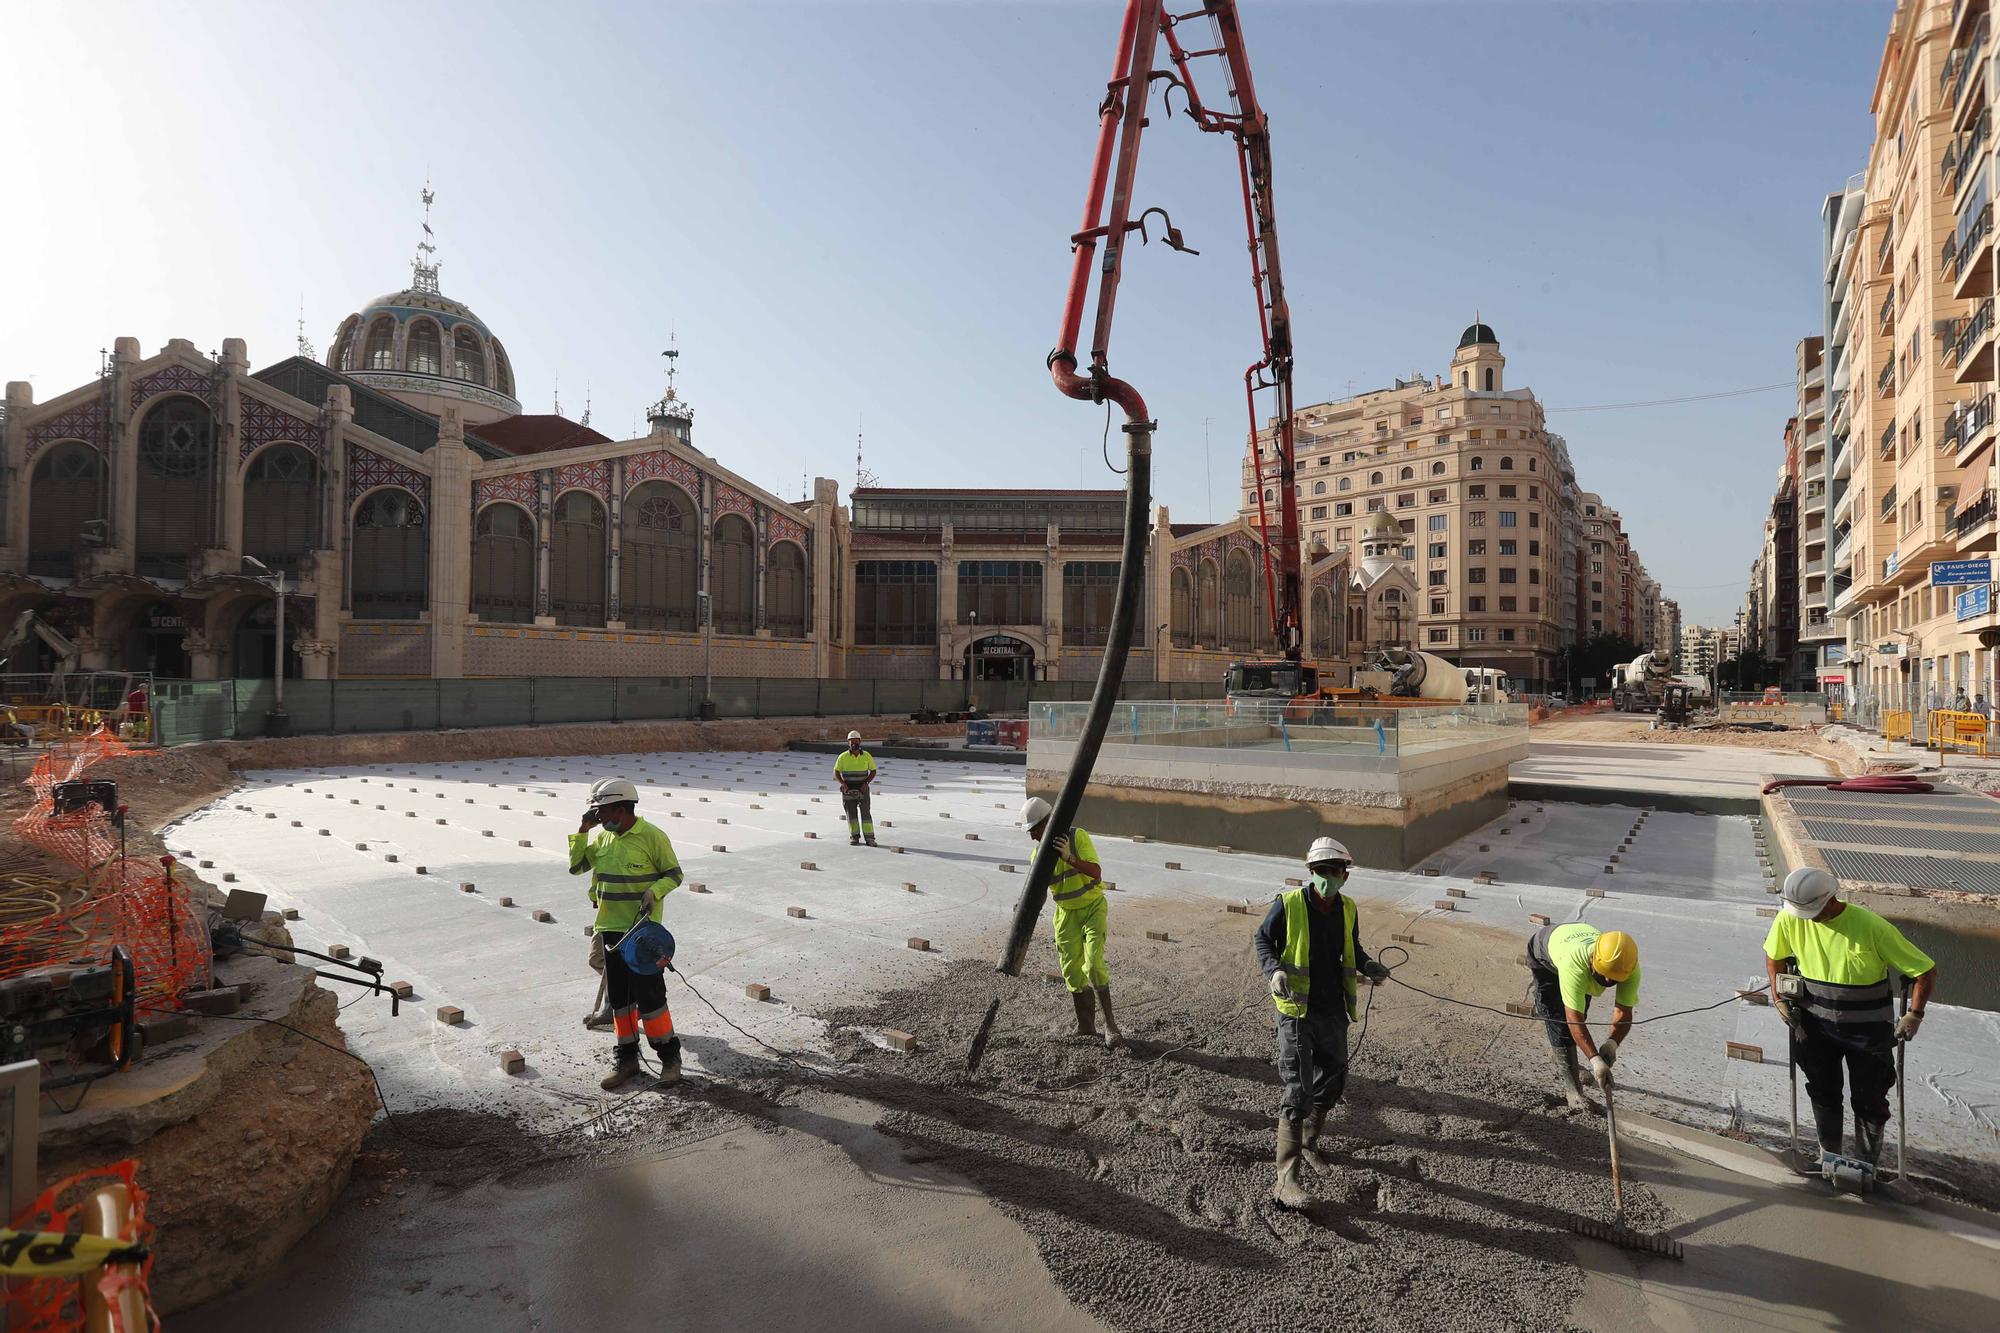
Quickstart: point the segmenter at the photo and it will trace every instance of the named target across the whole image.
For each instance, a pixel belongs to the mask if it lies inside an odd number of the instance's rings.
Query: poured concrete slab
[[[1510,788],[1517,798],[1603,802],[1722,814],[1755,814],[1761,786],[1773,776],[1838,777],[1830,764],[1813,756],[1748,748],[1607,741],[1603,742],[1530,740],[1528,756],[1511,765]]]

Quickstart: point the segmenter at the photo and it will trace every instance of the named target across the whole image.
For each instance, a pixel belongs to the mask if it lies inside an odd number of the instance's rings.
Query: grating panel
[[[2000,802],[1986,797],[1949,798],[1927,797],[1871,797],[1854,794],[1836,794],[1831,797],[1789,797],[1789,805],[1801,815],[1850,819],[1886,819],[1912,822],[1986,824],[2000,823]]]
[[[1859,844],[1887,849],[1901,848],[2000,856],[2000,826],[1990,825],[1980,829],[1961,827],[1930,828],[1901,826],[1892,827],[1841,820],[1805,818],[1801,821],[1807,834],[1818,843]]]
[[[1829,849],[1822,853],[1835,874],[1848,879],[2000,895],[2000,864],[1971,861],[1960,858],[1934,858]]]

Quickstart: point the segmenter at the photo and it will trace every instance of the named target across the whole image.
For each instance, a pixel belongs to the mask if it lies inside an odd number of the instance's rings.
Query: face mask
[[[1310,881],[1315,891],[1322,896],[1328,896],[1335,892],[1347,882],[1349,872],[1339,871],[1332,875],[1314,874]]]

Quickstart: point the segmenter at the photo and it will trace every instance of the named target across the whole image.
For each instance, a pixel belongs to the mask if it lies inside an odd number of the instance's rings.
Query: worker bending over
[[[1639,992],[1640,974],[1637,942],[1625,931],[1601,931],[1584,922],[1545,926],[1529,938],[1527,954],[1535,1012],[1545,1023],[1558,1079],[1558,1089],[1571,1109],[1588,1109],[1579,1081],[1579,1050],[1588,1061],[1593,1075],[1601,1087],[1609,1083],[1619,1048],[1630,1029]],[[1612,1030],[1603,1042],[1595,1041],[1586,1020],[1590,1001],[1615,986]]]
[[[1355,901],[1339,892],[1349,875],[1353,859],[1343,844],[1329,836],[1314,840],[1306,857],[1310,881],[1277,895],[1256,933],[1255,950],[1276,1007],[1277,1057],[1283,1088],[1277,1131],[1275,1201],[1286,1208],[1302,1208],[1312,1202],[1300,1179],[1300,1154],[1311,1151],[1316,1165],[1325,1165],[1317,1146],[1327,1115],[1344,1092],[1348,1063],[1348,1025],[1357,1015],[1358,975],[1380,985],[1389,971],[1361,950]]]
[[[1063,979],[1074,1003],[1077,1036],[1096,1039],[1093,1005],[1102,1009],[1104,1027],[1103,1040],[1108,1048],[1123,1040],[1114,1016],[1105,953],[1108,930],[1108,906],[1094,844],[1087,832],[1074,826],[1055,837],[1053,847],[1058,860],[1048,891],[1054,906],[1053,930]],[[1031,798],[1023,805],[1020,818],[1032,841],[1041,842],[1053,808],[1042,798]]]
[[[680,1046],[666,999],[664,974],[634,974],[618,948],[626,932],[645,920],[661,921],[664,897],[682,882],[683,873],[669,839],[659,828],[636,815],[637,789],[630,781],[617,778],[600,781],[592,790],[578,830],[569,839],[571,875],[591,874],[589,899],[596,908],[595,933],[602,939],[606,1001],[611,1011],[616,1046],[614,1068],[600,1083],[608,1091],[639,1074],[638,1044],[641,1029],[662,1064],[661,1087],[677,1082],[681,1076]]]
[[[860,732],[851,729],[847,736],[847,749],[837,757],[835,766],[836,784],[840,790],[850,829],[850,845],[858,845],[864,837],[869,846],[876,846],[870,795],[872,784],[877,775],[877,767],[871,755],[862,748]]]
[[[1888,1091],[1895,1081],[1894,1045],[1915,1037],[1936,980],[1936,964],[1890,923],[1869,909],[1837,899],[1838,881],[1826,870],[1804,867],[1790,872],[1782,887],[1783,906],[1763,944],[1774,1005],[1792,1032],[1794,1058],[1804,1075],[1822,1153],[1840,1153],[1843,1131],[1842,1066],[1845,1062],[1850,1099],[1856,1115],[1856,1154],[1871,1164],[1878,1162],[1889,1112]],[[1910,980],[1910,1006],[1898,1021],[1892,1007],[1890,968]]]

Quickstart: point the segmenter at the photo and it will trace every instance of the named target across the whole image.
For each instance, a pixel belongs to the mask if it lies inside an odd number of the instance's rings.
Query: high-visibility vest
[[[1285,910],[1286,940],[1279,960],[1289,980],[1291,994],[1272,996],[1278,1011],[1287,1017],[1300,1018],[1306,1016],[1311,985],[1310,948],[1310,913],[1314,910],[1306,900],[1306,888],[1300,887],[1285,892],[1281,897]],[[1340,894],[1342,913],[1342,968],[1345,1009],[1350,1020],[1357,1018],[1358,985],[1354,944],[1356,924],[1356,909],[1353,899]]]
[[[683,873],[667,835],[649,822],[639,818],[623,835],[601,830],[602,838],[575,832],[570,835],[570,874],[577,875],[591,871],[590,901],[597,907],[596,928],[603,931],[625,931],[641,920],[641,901],[649,889],[656,898],[651,918],[659,921],[664,897],[682,882]]]
[[[843,750],[836,759],[835,772],[843,786],[858,790],[863,788],[862,779],[876,772],[877,767],[871,755],[864,750],[859,752]]]
[[[1065,868],[1064,872],[1055,877],[1049,886],[1049,894],[1058,911],[1076,911],[1103,899],[1103,887],[1101,879],[1090,877],[1080,870]],[[1073,827],[1070,831],[1071,854],[1075,859],[1096,863],[1098,859],[1093,842],[1085,831]]]

